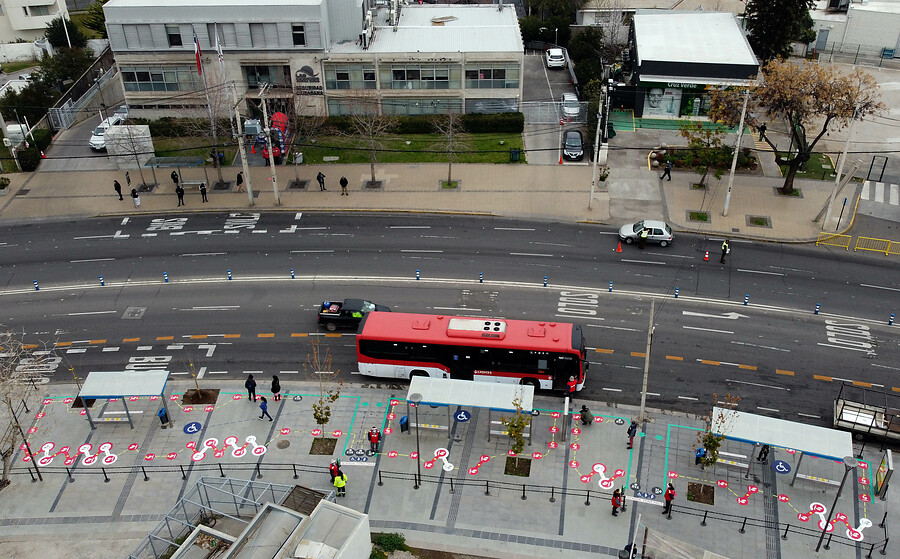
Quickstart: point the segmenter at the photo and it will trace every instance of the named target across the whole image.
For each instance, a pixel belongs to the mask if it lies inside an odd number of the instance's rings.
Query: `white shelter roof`
[[[828,428],[815,426],[722,408],[714,407],[711,417],[716,418],[722,417],[722,421],[714,420],[713,432],[729,439],[752,443],[762,443],[802,451],[806,454],[840,461],[845,457],[853,455],[852,440],[851,433]]]
[[[168,377],[168,371],[138,371],[90,372],[85,381],[79,394],[82,399],[99,398],[116,398],[124,396],[158,396],[164,392]]]
[[[634,15],[634,27],[639,63],[646,61],[668,61],[684,63],[753,65],[758,62],[733,13],[641,10]]]
[[[485,408],[504,411],[515,411],[512,404],[513,400],[519,399],[522,410],[529,413],[533,410],[534,387],[522,385],[492,383],[479,381],[444,379],[425,377],[413,377],[410,383],[407,399],[412,395],[417,393],[422,395],[422,403],[428,405],[455,405]]]

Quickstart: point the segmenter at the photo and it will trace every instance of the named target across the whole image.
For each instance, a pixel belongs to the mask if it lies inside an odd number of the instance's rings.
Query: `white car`
[[[545,51],[545,57],[547,68],[565,68],[566,64],[565,56],[561,48],[550,48]]]
[[[112,126],[119,124],[123,121],[123,114],[118,111],[111,116],[103,120],[93,132],[90,141],[90,146],[92,150],[98,151],[105,150],[106,148],[105,136],[106,130]]]
[[[567,118],[576,118],[580,113],[581,105],[577,97],[574,93],[563,93],[561,100],[561,114]]]
[[[630,244],[638,240],[641,232],[644,228],[648,229],[648,234],[647,241],[657,243],[662,247],[670,245],[674,237],[671,227],[664,222],[653,220],[644,220],[639,222],[624,225],[620,229],[618,234],[620,239],[628,244]]]

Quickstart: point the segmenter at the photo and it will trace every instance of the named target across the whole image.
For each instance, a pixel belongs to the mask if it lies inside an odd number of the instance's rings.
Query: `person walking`
[[[272,379],[271,390],[273,394],[273,401],[281,401],[281,397],[280,393],[281,389],[280,382],[277,375],[273,375]]]
[[[204,203],[208,202],[207,193],[207,188],[205,184],[206,183],[201,183],[199,189],[201,194],[202,200],[203,204]]]
[[[259,406],[261,411],[261,414],[258,419],[262,420],[264,416],[269,418],[269,421],[272,422],[273,418],[269,415],[268,410],[267,400],[264,396],[260,396],[260,402]]]
[[[757,461],[765,463],[769,454],[770,448],[768,444],[763,444],[759,452],[757,457]]]
[[[612,509],[612,516],[617,516],[619,507],[620,508],[622,503],[621,498],[621,494],[619,489],[616,489],[613,494],[611,499]]]
[[[633,440],[637,433],[638,428],[638,424],[635,420],[631,420],[631,422],[627,430],[628,442],[626,449],[633,449]]]
[[[136,189],[132,189],[131,192],[131,197],[132,197],[135,208],[140,207],[140,197]]]
[[[668,181],[671,181],[671,174],[672,164],[671,160],[667,160],[666,163],[663,174],[659,178],[662,179],[668,176]]]
[[[317,173],[316,179],[320,187],[320,191],[326,191],[325,184],[325,176],[321,171]]]
[[[239,192],[244,192],[243,182],[244,183],[243,173],[242,171],[237,173],[236,181],[237,191]]]
[[[664,509],[662,513],[664,515],[671,514],[672,504],[673,501],[676,496],[676,492],[673,483],[668,483],[667,489],[664,494],[665,504]]]
[[[695,454],[695,465],[701,465],[703,460],[707,454],[707,451],[704,446],[701,446],[696,449]]]
[[[122,188],[120,183],[116,180],[114,180],[114,189],[117,194],[118,194],[119,198],[120,201],[124,200],[123,196],[122,195]]]
[[[593,414],[591,413],[589,409],[586,405],[582,405],[580,412],[580,418],[583,426],[589,425],[593,422],[594,418]]]
[[[349,193],[347,191],[348,181],[346,177],[342,176],[339,181],[339,183],[341,187],[341,196],[345,196],[343,195],[349,196]]]
[[[725,264],[726,255],[730,253],[730,249],[729,240],[726,238],[723,242],[721,248],[721,254],[720,263]]]
[[[182,186],[178,185],[175,190],[178,199],[178,203],[177,206],[181,206],[185,205],[184,200],[184,192],[185,192]]]
[[[346,492],[347,476],[343,472],[339,470],[333,481],[334,487],[336,488],[338,497],[346,497]]]
[[[381,432],[374,426],[368,431],[367,437],[370,443],[370,450],[377,453],[380,440],[381,436]]]
[[[574,397],[576,391],[577,383],[574,376],[570,376],[569,380],[567,382],[567,394],[570,398]]]
[[[179,184],[179,176],[177,172],[173,170],[170,176],[172,176],[171,177],[176,188]]]
[[[767,128],[766,124],[762,123],[758,128],[759,136],[759,141],[764,141]]]
[[[252,402],[256,400],[256,388],[257,384],[252,374],[249,374],[247,379],[245,382],[245,387],[248,392],[248,397],[250,400]]]
[[[639,249],[644,249],[646,244],[647,239],[649,234],[649,228],[643,227],[639,235]]]

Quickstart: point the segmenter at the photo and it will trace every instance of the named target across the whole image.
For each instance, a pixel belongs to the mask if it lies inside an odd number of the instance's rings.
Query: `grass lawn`
[[[796,178],[823,180],[833,178],[835,171],[832,160],[824,154],[815,152],[811,154],[810,160],[806,163],[805,170],[801,168],[796,174]],[[788,173],[788,166],[781,165],[780,169],[783,177]],[[781,157],[787,155],[786,152],[779,152],[776,156]]]
[[[29,68],[35,68],[39,66],[39,62],[36,60],[27,60],[25,61],[17,61],[13,62],[3,63],[2,68],[3,72],[8,74],[20,71]]]
[[[382,163],[400,163],[447,162],[448,158],[440,146],[441,137],[436,134],[419,134],[402,136],[386,136],[381,142],[384,147],[377,153],[377,162]],[[460,152],[454,155],[454,162],[463,163],[510,163],[510,149],[523,149],[522,134],[497,134],[474,134],[460,135],[468,145],[460,148]],[[354,138],[342,136],[318,137],[314,143],[308,141],[295,144],[294,150],[303,152],[305,163],[324,164],[323,157],[338,157],[337,163],[369,163],[369,152],[359,147]],[[524,162],[525,154],[520,152],[520,161]]]
[[[154,138],[154,151],[156,156],[161,157],[200,157],[209,158],[210,150],[208,146],[210,143],[208,138],[196,137],[188,137],[184,138]],[[230,166],[234,162],[237,151],[237,146],[230,145],[220,149],[225,155],[225,164]],[[206,161],[206,165],[212,166],[211,161]],[[189,147],[193,145],[200,145],[205,147]]]

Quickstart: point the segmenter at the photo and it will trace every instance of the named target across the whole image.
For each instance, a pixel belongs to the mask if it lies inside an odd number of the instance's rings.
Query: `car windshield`
[[[577,99],[569,98],[564,98],[563,102],[565,107],[571,109],[578,109],[579,107],[579,103]]]
[[[106,128],[101,126],[96,128],[93,133],[94,136],[102,136],[105,134]]]
[[[571,147],[573,148],[577,147],[581,147],[582,142],[580,137],[576,134],[567,134],[565,143],[567,147]]]
[[[362,302],[361,309],[362,311],[367,313],[375,310],[375,304],[369,301],[363,300]]]
[[[644,228],[643,222],[638,222],[633,225],[633,232],[638,233]]]

